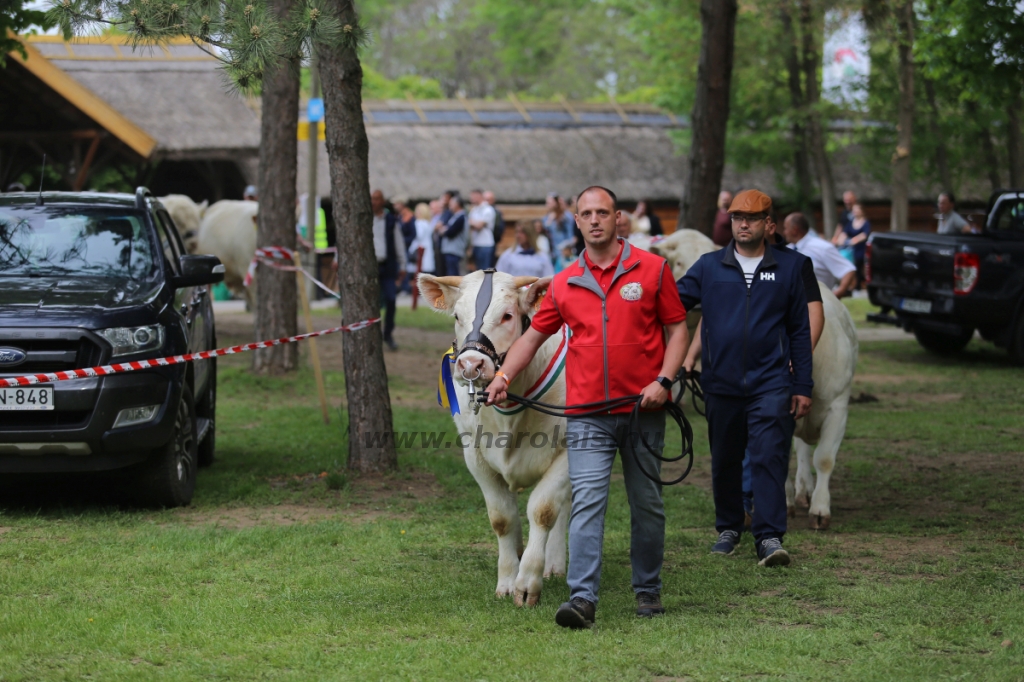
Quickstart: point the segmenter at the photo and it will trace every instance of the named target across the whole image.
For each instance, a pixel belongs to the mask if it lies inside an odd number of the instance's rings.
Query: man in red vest
[[[631,405],[588,416],[578,416],[582,409],[567,410],[567,443],[572,502],[569,524],[569,562],[567,579],[571,597],[556,612],[556,624],[579,629],[593,625],[599,585],[605,516],[612,467],[617,451],[622,453],[623,472],[631,514],[631,548],[632,582],[637,601],[637,616],[648,617],[665,612],[660,600],[665,521],[660,485],[641,473],[635,457],[647,472],[660,472],[659,456],[664,442],[665,414],[660,408],[668,398],[671,381],[681,366],[688,342],[684,308],[677,294],[672,274],[665,260],[616,237],[617,203],[613,192],[597,185],[581,192],[575,218],[586,245],[578,260],[555,276],[529,329],[511,346],[502,367],[488,387],[488,405],[505,400],[509,383],[531,360],[542,344],[565,324],[571,329],[566,362],[566,402],[570,406],[641,394],[643,398],[639,428],[657,453],[651,453],[629,429]]]

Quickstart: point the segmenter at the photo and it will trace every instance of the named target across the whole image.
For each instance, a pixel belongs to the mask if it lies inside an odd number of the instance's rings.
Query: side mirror
[[[173,278],[171,283],[176,288],[214,284],[224,280],[225,267],[215,255],[186,255],[179,258],[181,274]]]

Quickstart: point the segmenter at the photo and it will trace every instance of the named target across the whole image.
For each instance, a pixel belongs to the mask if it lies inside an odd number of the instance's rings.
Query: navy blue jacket
[[[701,303],[702,315],[702,359],[701,384],[705,393],[738,397],[753,396],[789,390],[792,394],[810,397],[813,384],[811,339],[806,295],[801,271],[806,256],[784,249],[766,248],[749,290],[746,285],[741,267],[736,259],[734,241],[724,248],[702,256],[676,284],[680,297],[687,311]]]

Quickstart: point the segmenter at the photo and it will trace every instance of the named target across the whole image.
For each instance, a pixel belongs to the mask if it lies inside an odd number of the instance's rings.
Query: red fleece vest
[[[623,242],[622,251],[607,292],[604,292],[582,254],[578,261],[555,276],[540,309],[533,319],[532,326],[542,333],[556,333],[563,321],[571,328],[566,364],[567,405],[580,404],[638,394],[659,375],[664,360],[665,346],[663,325],[684,321],[685,314],[666,260]],[[612,411],[619,413],[630,412],[631,406]]]

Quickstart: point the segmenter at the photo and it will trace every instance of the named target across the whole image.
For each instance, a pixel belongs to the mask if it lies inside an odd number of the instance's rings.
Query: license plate
[[[53,386],[42,386],[40,387],[20,387],[16,388],[6,387],[0,388],[0,411],[20,411],[53,410],[54,406]]]
[[[905,311],[910,312],[927,314],[931,312],[932,308],[932,301],[913,299],[905,298],[901,300],[900,308]]]

